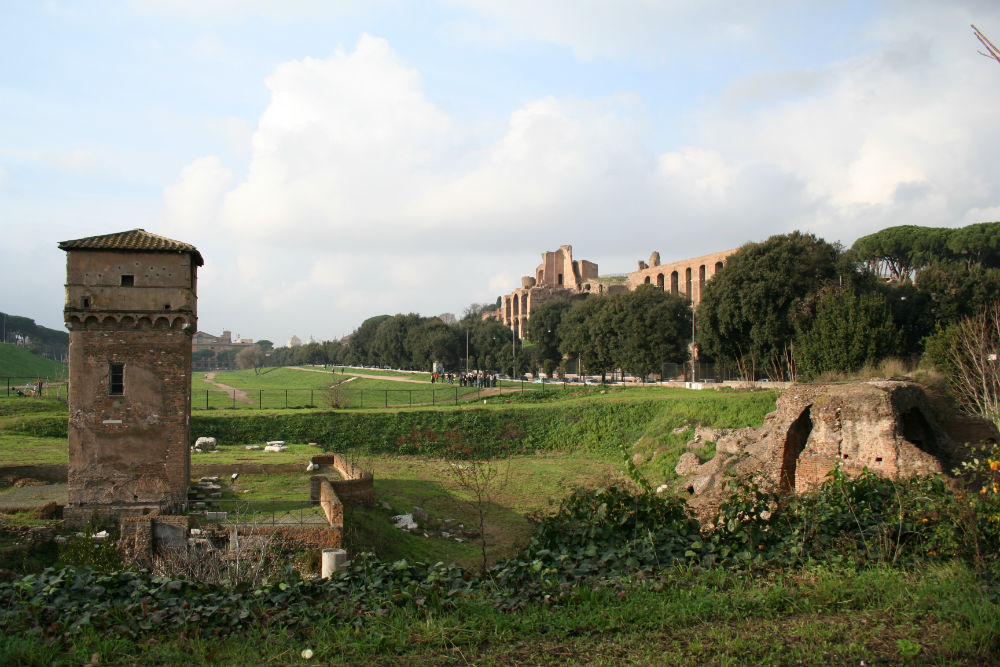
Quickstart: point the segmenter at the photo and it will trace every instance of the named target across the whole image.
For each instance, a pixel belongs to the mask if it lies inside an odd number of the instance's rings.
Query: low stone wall
[[[52,483],[66,483],[68,478],[67,464],[37,464],[33,465],[5,466],[0,467],[0,483],[11,484],[18,479],[29,478]]]
[[[332,525],[327,527],[315,526],[272,525],[252,525],[242,524],[239,528],[239,537],[255,536],[264,537],[272,537],[288,543],[294,543],[297,548],[304,549],[317,549],[342,548],[342,525]]]
[[[343,503],[327,478],[322,476],[315,476],[310,479],[311,487],[311,497],[315,486],[316,489],[315,494],[320,506],[323,510],[328,522],[331,526],[338,525],[343,526]]]
[[[374,482],[372,473],[365,471],[342,455],[338,454],[325,454],[312,457],[311,462],[316,465],[333,467],[343,479],[329,482],[342,501],[347,503],[370,504],[374,502]],[[318,497],[315,492],[311,492],[311,496],[315,501]]]
[[[125,516],[120,519],[120,536],[117,547],[127,559],[142,565],[148,565],[157,548],[185,547],[190,524],[188,515],[149,515],[145,516]]]

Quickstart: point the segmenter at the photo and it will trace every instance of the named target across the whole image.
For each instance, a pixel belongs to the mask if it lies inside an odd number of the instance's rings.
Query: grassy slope
[[[69,374],[67,365],[38,356],[23,348],[7,343],[0,343],[0,377],[64,379]]]

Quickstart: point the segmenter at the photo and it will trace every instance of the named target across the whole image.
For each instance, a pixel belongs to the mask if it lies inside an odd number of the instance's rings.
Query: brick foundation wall
[[[242,525],[239,529],[239,536],[249,536],[272,537],[301,549],[315,549],[342,548],[342,526],[254,526]]]

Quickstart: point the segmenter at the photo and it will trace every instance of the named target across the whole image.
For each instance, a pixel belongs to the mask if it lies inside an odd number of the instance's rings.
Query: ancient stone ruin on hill
[[[690,504],[702,516],[710,514],[730,492],[732,480],[747,477],[758,479],[783,492],[800,492],[818,487],[836,466],[850,476],[866,470],[891,478],[950,472],[961,452],[960,444],[998,439],[997,429],[983,420],[950,420],[943,424],[920,385],[905,381],[873,381],[852,383],[794,385],[778,399],[776,410],[767,416],[762,427],[722,431],[702,430],[688,448],[697,449],[707,441],[716,442],[716,456],[703,464],[694,452],[683,453],[675,471],[682,476],[681,489],[691,495]]]

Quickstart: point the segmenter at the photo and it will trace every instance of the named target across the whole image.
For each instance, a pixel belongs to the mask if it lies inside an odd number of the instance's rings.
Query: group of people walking
[[[460,373],[457,377],[459,385],[465,387],[488,388],[497,386],[497,374],[480,371],[474,371],[467,373]],[[431,383],[446,382],[454,385],[457,376],[453,373],[433,373],[431,377]]]

